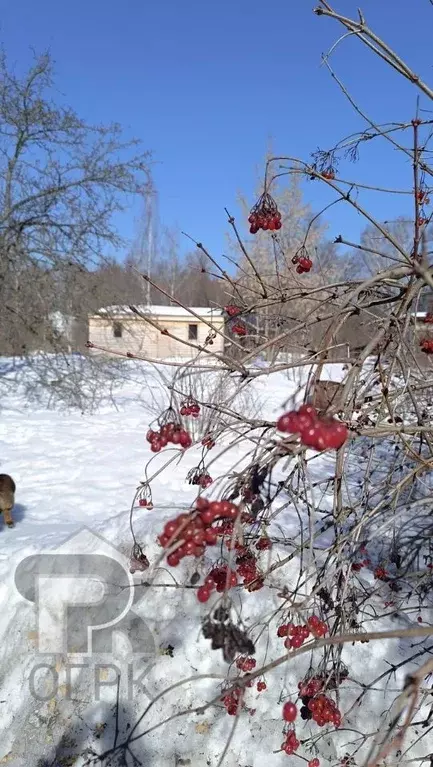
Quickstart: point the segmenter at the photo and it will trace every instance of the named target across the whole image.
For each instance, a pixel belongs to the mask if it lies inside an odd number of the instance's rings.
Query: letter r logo
[[[39,652],[62,654],[77,653],[87,655],[92,654],[93,644],[92,633],[103,629],[104,641],[98,640],[99,651],[111,652],[111,630],[126,617],[133,600],[133,590],[127,570],[115,559],[103,554],[69,554],[57,553],[30,556],[21,561],[15,572],[15,585],[21,595],[36,605],[38,622]]]

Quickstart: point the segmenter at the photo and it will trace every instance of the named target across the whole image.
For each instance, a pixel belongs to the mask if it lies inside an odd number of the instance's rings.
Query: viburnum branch
[[[363,22],[357,22],[334,11],[329,4],[321,1],[322,5],[314,10],[315,14],[321,16],[327,16],[339,22],[358,37],[363,43],[422,91],[426,95],[433,100],[433,90],[423,82],[397,54],[378,36]]]

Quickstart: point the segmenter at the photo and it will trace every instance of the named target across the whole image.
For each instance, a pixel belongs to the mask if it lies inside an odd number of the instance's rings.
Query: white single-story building
[[[197,354],[197,347],[206,344],[206,348],[217,353],[224,350],[224,319],[222,310],[206,307],[192,307],[188,309],[178,306],[137,305],[132,308],[128,306],[113,306],[102,308],[88,317],[88,342],[102,348],[106,354],[129,353],[145,356],[153,359],[176,358],[191,358]]]

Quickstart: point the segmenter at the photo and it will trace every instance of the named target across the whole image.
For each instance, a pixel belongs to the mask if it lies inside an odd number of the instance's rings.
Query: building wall
[[[190,358],[196,354],[195,350],[189,346],[161,333],[144,320],[129,317],[114,319],[108,319],[97,317],[89,317],[89,341],[95,344],[116,352],[140,354],[151,358],[162,359],[170,357],[179,357]],[[161,326],[180,339],[187,341],[189,325],[197,325],[197,341],[191,340],[193,344],[203,344],[210,330],[209,326],[191,316],[189,319],[179,318],[151,317]],[[216,352],[222,352],[224,347],[223,337],[217,335],[212,346],[208,348]],[[222,317],[212,318],[212,323],[216,328],[223,330],[224,323]],[[118,321],[122,328],[122,334],[120,338],[114,336],[114,325]]]

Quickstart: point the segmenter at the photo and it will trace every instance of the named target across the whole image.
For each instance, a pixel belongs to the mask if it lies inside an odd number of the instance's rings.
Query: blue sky
[[[56,0],[16,0],[2,5],[0,35],[11,60],[21,69],[31,60],[31,46],[39,51],[49,48],[56,63],[56,87],[81,117],[94,122],[118,121],[155,154],[154,174],[159,193],[159,212],[163,225],[177,226],[208,245],[216,256],[224,249],[226,227],[224,205],[235,211],[238,192],[253,200],[265,152],[271,144],[274,152],[308,158],[317,147],[326,148],[362,125],[319,60],[343,31],[334,21],[313,15],[314,0],[276,0],[268,4],[254,0],[183,0],[131,0],[121,3],[110,0],[76,0],[67,3]],[[415,109],[417,91],[354,40],[345,41],[338,49],[331,62],[360,105],[379,122],[411,119]],[[369,23],[428,81],[433,82],[431,48],[433,5],[424,0],[366,0],[361,4]],[[345,177],[389,187],[411,188],[411,165],[378,144],[366,146],[361,164],[347,167]],[[363,225],[358,215],[340,205],[327,214],[330,238],[340,233],[350,239],[356,238]],[[380,218],[391,218],[408,210],[409,202],[391,195],[380,197],[376,194],[365,197]],[[316,210],[333,199],[319,183],[306,185],[306,198]],[[133,235],[137,207],[125,212],[118,223],[124,235]],[[336,0],[336,10],[355,15],[357,2]],[[420,106],[430,107],[423,98]]]

